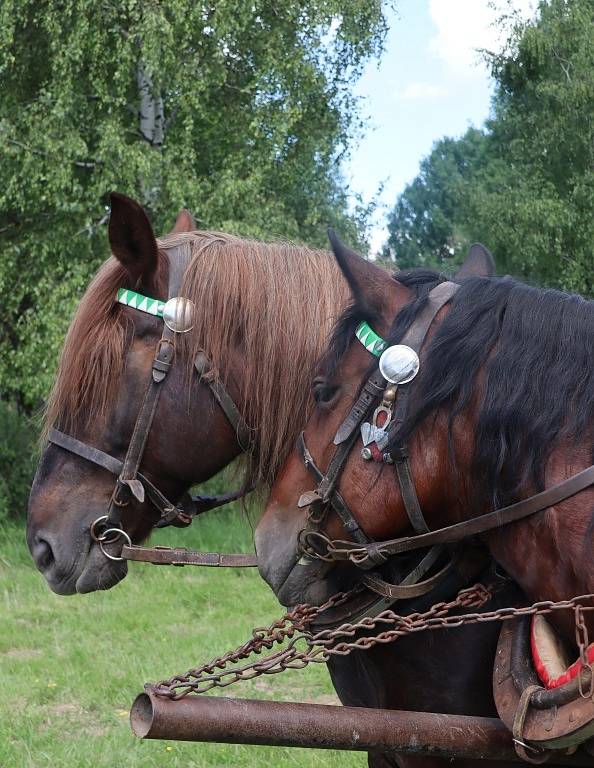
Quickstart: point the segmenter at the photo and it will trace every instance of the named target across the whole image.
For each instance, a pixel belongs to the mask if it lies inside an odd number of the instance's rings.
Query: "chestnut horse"
[[[109,228],[112,257],[103,265],[81,300],[66,339],[47,415],[48,430],[54,428],[121,461],[125,456],[149,379],[152,359],[164,329],[163,319],[115,302],[119,289],[126,288],[162,302],[168,298],[169,266],[174,250],[184,272],[180,293],[194,301],[193,329],[175,335],[176,357],[160,394],[139,471],[166,496],[175,501],[192,485],[207,480],[248,449],[247,481],[269,482],[299,433],[293,409],[305,414],[309,408],[309,379],[329,334],[332,323],[347,302],[348,290],[331,254],[284,242],[264,244],[219,233],[195,231],[189,214],[181,213],[173,232],[157,241],[143,208],[128,198],[114,193]],[[52,442],[43,451],[30,496],[27,539],[33,558],[52,590],[60,594],[84,593],[112,587],[127,574],[126,562],[107,559],[89,533],[93,522],[107,512],[115,479],[105,468]],[[121,526],[135,543],[145,539],[160,516],[146,498],[143,503],[134,498],[122,509]],[[252,435],[245,445],[215,400],[210,383],[213,377],[226,387]],[[211,368],[208,378],[201,378],[192,368],[199,350],[206,352]],[[121,540],[106,548],[116,553]]]
[[[420,504],[430,529],[442,528],[528,497],[571,476],[593,463],[594,379],[594,305],[577,296],[529,287],[510,278],[472,277],[464,281],[449,303],[436,314],[420,354],[420,374],[412,386],[411,401],[404,422],[389,433],[388,456],[406,440],[412,476]],[[343,703],[475,715],[496,715],[491,695],[491,677],[498,626],[492,625],[420,634],[398,640],[393,647],[333,662],[333,674]],[[415,270],[392,277],[335,241],[335,255],[351,289],[353,302],[339,322],[312,387],[317,406],[303,433],[308,450],[321,472],[326,472],[336,449],[332,441],[377,362],[354,333],[363,320],[389,345],[397,344],[427,303],[428,292],[445,279],[440,275]],[[593,592],[594,488],[590,487],[544,511],[477,537],[500,568],[512,576],[531,601],[564,599]],[[332,594],[356,584],[362,573],[353,565],[303,557],[302,531],[310,525],[308,508],[297,507],[302,494],[317,485],[297,448],[279,472],[255,535],[260,572],[286,606],[299,602],[321,603]],[[361,443],[355,442],[335,486],[368,538],[379,541],[410,534],[410,524],[400,488],[390,463],[362,460]],[[338,515],[329,507],[323,531],[331,541],[349,538]],[[563,611],[550,619],[569,644],[575,643],[573,616]],[[442,759],[403,757],[394,758],[400,766],[445,766]],[[522,595],[501,595],[499,601],[521,602]],[[370,763],[392,765],[389,757],[375,756]],[[589,630],[593,637],[592,614],[588,614]],[[474,765],[473,761],[456,761],[456,765]]]

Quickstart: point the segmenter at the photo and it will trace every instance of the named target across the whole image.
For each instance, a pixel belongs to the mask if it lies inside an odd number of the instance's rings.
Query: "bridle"
[[[379,460],[393,465],[403,501],[414,535],[382,541],[373,541],[364,531],[338,491],[339,480],[365,420],[381,397],[383,406],[392,406],[386,400],[387,382],[378,369],[365,382],[357,399],[337,431],[333,442],[337,446],[325,473],[318,468],[301,433],[296,446],[307,469],[319,483],[316,490],[303,493],[297,505],[302,508],[309,508],[308,520],[299,537],[303,565],[316,560],[329,562],[346,561],[366,572],[362,579],[363,584],[378,595],[392,600],[412,598],[430,593],[456,566],[459,553],[451,557],[448,548],[472,537],[527,517],[561,502],[594,484],[594,465],[545,490],[509,506],[433,531],[428,527],[419,502],[410,467],[407,446],[403,441],[382,454]],[[447,281],[439,284],[428,293],[427,301],[400,342],[419,354],[431,326],[440,310],[453,298],[459,286]],[[388,583],[372,570],[393,562],[396,555],[429,549],[415,566],[398,584]],[[388,431],[396,433],[406,418],[413,381],[397,386]],[[351,540],[331,540],[322,529],[330,509],[335,510]],[[383,340],[372,332],[374,339],[367,349],[379,357],[378,347]],[[427,576],[447,553],[448,559],[432,576]],[[369,451],[363,458],[372,458]]]
[[[176,329],[180,324],[175,322],[175,312],[181,313],[181,320],[187,308],[187,299],[182,299],[182,305],[177,304],[183,275],[187,261],[184,245],[166,250],[169,263],[168,302],[163,307],[161,302],[129,291],[122,291],[133,296],[132,300],[117,298],[120,302],[165,318],[163,331],[157,344],[148,385],[133,429],[132,436],[123,461],[105,452],[55,428],[49,431],[49,442],[116,475],[115,485],[106,514],[99,517],[90,526],[90,536],[98,544],[105,556],[112,560],[135,559],[152,562],[182,564],[184,550],[177,550],[178,561],[168,559],[165,551],[169,548],[156,548],[157,553],[154,559],[147,557],[148,548],[133,547],[130,537],[121,524],[121,511],[133,498],[142,503],[148,499],[160,514],[156,528],[168,526],[187,527],[197,515],[245,496],[253,487],[248,487],[216,496],[195,496],[185,493],[177,503],[172,501],[139,471],[162,389],[174,361],[176,348],[176,336],[191,328]],[[243,451],[250,451],[254,440],[251,431],[224,385],[212,372],[210,363],[204,352],[199,352],[194,360],[194,369],[209,389],[235,432],[239,445]],[[214,562],[213,553],[192,553],[203,556],[204,562],[196,562],[201,557],[185,560],[196,564],[213,565],[230,564],[221,560]],[[255,565],[255,556],[247,555],[230,555],[234,566]],[[105,545],[114,543],[120,537],[124,543],[122,556],[113,555],[105,549]],[[167,305],[173,308],[168,325]]]

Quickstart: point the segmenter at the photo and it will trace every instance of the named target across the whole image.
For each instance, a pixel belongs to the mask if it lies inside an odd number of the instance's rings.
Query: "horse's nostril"
[[[32,554],[39,571],[45,571],[53,565],[55,558],[50,544],[46,540],[39,536],[36,536],[32,548]]]

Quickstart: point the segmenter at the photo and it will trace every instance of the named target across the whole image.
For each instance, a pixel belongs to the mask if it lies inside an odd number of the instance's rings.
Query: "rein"
[[[123,289],[118,292],[117,300],[126,305],[164,319],[164,326],[152,363],[149,383],[137,417],[130,442],[123,461],[56,429],[50,429],[49,442],[94,464],[116,475],[116,483],[106,514],[96,519],[91,526],[90,534],[106,557],[113,560],[134,560],[159,564],[185,565],[184,564],[237,567],[257,566],[256,555],[244,554],[205,553],[163,547],[147,548],[134,546],[129,536],[121,526],[121,510],[134,498],[142,504],[148,499],[161,515],[155,528],[168,526],[187,527],[197,515],[243,497],[252,490],[253,486],[215,496],[192,496],[187,493],[176,504],[168,498],[139,470],[163,385],[174,361],[176,334],[191,330],[191,301],[178,297],[185,266],[180,247],[169,250],[169,279],[167,304]],[[241,449],[248,452],[251,442],[251,433],[237,406],[223,384],[212,375],[210,362],[203,352],[199,352],[194,361],[194,367],[202,381],[206,384],[234,430]],[[105,550],[105,545],[116,542],[120,537],[125,541],[120,556],[115,556]]]

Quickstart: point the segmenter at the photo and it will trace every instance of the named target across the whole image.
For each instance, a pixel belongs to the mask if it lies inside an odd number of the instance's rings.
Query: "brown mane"
[[[325,348],[334,321],[340,314],[350,294],[331,254],[286,242],[263,243],[220,233],[197,232],[168,235],[158,241],[162,250],[185,245],[189,257],[181,294],[190,297],[197,308],[194,329],[183,337],[183,355],[190,365],[198,349],[205,351],[223,380],[231,376],[240,385],[244,419],[257,433],[258,450],[251,469],[256,479],[270,481],[294,443],[302,420],[306,419],[310,403],[310,381],[316,362]],[[87,289],[68,332],[61,355],[57,378],[47,407],[46,423],[70,431],[82,418],[88,427],[107,414],[122,367],[126,348],[127,327],[119,305],[113,301],[118,288],[127,286],[126,272],[113,257],[105,263]],[[241,340],[245,364],[240,372],[227,370],[230,340]]]

